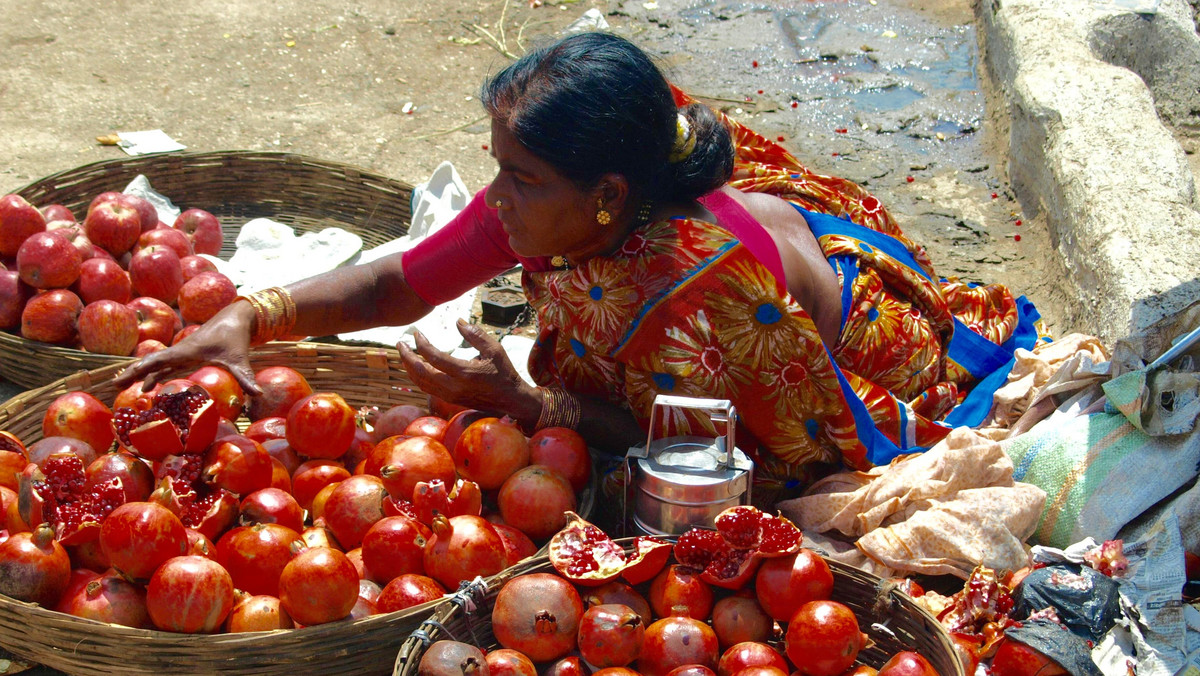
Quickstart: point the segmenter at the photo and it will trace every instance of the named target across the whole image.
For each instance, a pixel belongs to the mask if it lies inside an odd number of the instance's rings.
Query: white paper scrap
[[[118,145],[129,155],[133,156],[164,152],[184,150],[187,146],[180,144],[160,129],[130,132],[118,132],[117,136],[121,139]]]

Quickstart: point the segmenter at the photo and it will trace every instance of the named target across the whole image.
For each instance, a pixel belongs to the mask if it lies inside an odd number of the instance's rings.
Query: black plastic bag
[[[1011,617],[1017,620],[1023,620],[1035,612],[1050,607],[1054,609],[1062,623],[1077,635],[1096,643],[1110,630],[1120,613],[1118,586],[1114,580],[1090,567],[1070,564],[1043,567],[1032,571],[1013,592],[1014,606]]]
[[[1005,631],[1006,639],[1020,642],[1040,652],[1056,662],[1073,676],[1104,676],[1092,659],[1090,647],[1085,639],[1050,621],[1044,620],[1035,620],[1029,622],[1025,622],[1019,627],[1011,627]]]

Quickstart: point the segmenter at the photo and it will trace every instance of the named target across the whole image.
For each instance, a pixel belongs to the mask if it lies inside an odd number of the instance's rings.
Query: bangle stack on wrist
[[[573,430],[578,427],[582,413],[581,403],[578,399],[564,390],[555,388],[540,388],[542,399],[542,409],[535,430],[539,430],[549,427],[565,427]]]
[[[296,321],[296,306],[289,292],[281,287],[271,287],[243,296],[238,296],[236,300],[246,300],[255,310],[255,318],[251,340],[251,345],[260,345],[290,335]]]

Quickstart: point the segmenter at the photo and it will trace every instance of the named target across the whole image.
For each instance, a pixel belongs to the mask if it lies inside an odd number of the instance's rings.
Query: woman
[[[799,478],[809,462],[842,460],[856,468],[882,463],[901,452],[927,447],[990,404],[990,391],[948,415],[977,377],[1000,373],[1014,346],[1031,347],[1033,313],[1002,288],[938,281],[923,250],[906,239],[879,201],[848,181],[811,174],[785,150],[673,89],[644,53],[623,38],[585,32],[530,53],[486,83],[481,98],[492,120],[492,152],[500,166],[496,177],[452,223],[411,250],[367,265],[337,270],[230,305],[179,346],[144,358],[121,375],[122,382],[151,377],[170,365],[201,361],[224,365],[252,393],[257,391],[246,357],[249,345],[289,334],[324,335],[380,325],[403,325],[520,263],[525,293],[537,314],[540,332],[528,366],[539,388],[522,381],[498,344],[478,328],[460,322],[459,329],[481,357],[467,361],[450,358],[417,335],[414,350],[397,346],[413,381],[427,392],[465,406],[507,412],[529,431],[558,424],[577,428],[592,443],[618,452],[645,440],[648,415],[657,393],[730,399],[738,410],[746,447],[775,478]],[[655,435],[714,434],[707,417],[676,411]]]

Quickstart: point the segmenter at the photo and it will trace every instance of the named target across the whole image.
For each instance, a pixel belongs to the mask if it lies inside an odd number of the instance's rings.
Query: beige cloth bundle
[[[1027,564],[1028,556],[1024,543],[1036,527],[1047,494],[1033,485],[1012,481],[1013,464],[997,442],[988,440],[969,428],[958,428],[936,446],[922,454],[902,456],[890,464],[863,472],[838,473],[815,483],[803,497],[781,502],[777,507],[805,531],[806,539],[834,558],[886,577],[899,573],[952,574],[965,579],[978,564],[998,570],[1015,570]],[[838,546],[840,537],[853,542],[853,549],[844,541]]]

